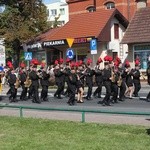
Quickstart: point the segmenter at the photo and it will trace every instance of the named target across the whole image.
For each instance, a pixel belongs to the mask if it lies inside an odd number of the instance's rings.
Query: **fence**
[[[36,110],[51,111],[58,111],[73,112],[81,112],[82,116],[81,118],[81,122],[84,123],[85,121],[85,113],[98,113],[109,114],[124,115],[129,115],[144,116],[150,116],[150,112],[131,112],[115,111],[102,110],[98,110],[82,109],[75,109],[67,108],[69,109],[63,108],[54,108],[44,107],[40,107],[24,106],[8,105],[0,105],[0,108],[14,108],[19,109],[20,115],[18,116],[23,117],[23,110],[26,109]]]

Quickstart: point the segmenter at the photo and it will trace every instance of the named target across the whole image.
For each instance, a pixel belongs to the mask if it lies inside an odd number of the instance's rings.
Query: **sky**
[[[44,5],[45,4],[49,4],[54,2],[61,1],[59,0],[43,0]]]

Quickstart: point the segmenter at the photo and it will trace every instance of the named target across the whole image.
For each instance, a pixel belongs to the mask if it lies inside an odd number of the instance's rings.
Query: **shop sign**
[[[37,44],[27,45],[27,49],[28,49],[41,48],[42,47],[41,43],[35,43]]]
[[[82,38],[78,38],[74,39],[74,44],[87,43],[93,38],[89,37],[84,37]]]
[[[43,42],[43,46],[46,47],[53,46],[64,45],[66,43],[65,40],[56,40],[54,41],[49,41]]]

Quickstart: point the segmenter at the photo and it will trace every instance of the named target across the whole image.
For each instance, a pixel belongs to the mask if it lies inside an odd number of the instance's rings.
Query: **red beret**
[[[87,59],[87,64],[91,64],[92,63],[92,59],[90,58]]]
[[[96,61],[99,63],[103,62],[101,58],[100,58]]]
[[[20,66],[21,68],[25,68],[26,66],[26,64],[22,62],[21,62]]]
[[[58,60],[55,60],[54,64],[57,65],[58,65]]]
[[[80,67],[83,63],[82,60],[81,61],[80,59],[78,63]]]
[[[64,61],[61,57],[59,60],[59,61],[61,65]]]

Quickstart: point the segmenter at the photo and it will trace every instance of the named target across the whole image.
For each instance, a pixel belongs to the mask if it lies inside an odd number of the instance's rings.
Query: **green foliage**
[[[0,117],[0,149],[3,150],[44,150],[146,150],[150,149],[150,137],[147,133],[148,128],[140,126],[116,125],[107,125],[91,123],[82,123],[63,121],[53,121],[41,119],[29,119],[9,117]]]
[[[42,2],[41,0],[7,0],[9,1],[4,0],[0,0],[0,4],[3,5],[1,4],[5,5],[5,9],[3,13],[0,14],[0,36],[5,38],[7,46],[12,48],[16,53],[19,57],[20,51],[20,45],[24,42],[30,39],[31,39],[42,32],[48,29],[47,16],[47,12],[46,7]]]

